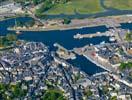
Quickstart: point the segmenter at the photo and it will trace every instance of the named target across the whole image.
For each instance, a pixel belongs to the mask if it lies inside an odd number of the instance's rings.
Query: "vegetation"
[[[40,4],[43,0],[14,0],[14,1],[22,4],[23,5],[33,4],[34,5]]]
[[[90,89],[88,89],[85,91],[85,95],[88,97],[92,96],[93,93],[92,92]]]
[[[132,0],[105,0],[105,5],[108,7],[110,7],[122,10],[132,10]]]
[[[65,18],[63,24],[70,24],[71,22],[71,20],[67,18]]]
[[[126,33],[126,35],[125,39],[130,42],[131,40],[132,42],[132,32],[128,33]]]
[[[20,21],[16,21],[16,25],[20,27],[26,26],[27,27],[32,27],[35,23],[36,22],[32,19],[33,20],[30,20],[26,22]]]
[[[1,36],[0,39],[0,48],[4,48],[5,46],[5,48],[12,45],[15,41],[16,43],[17,37],[15,34],[8,34],[5,36]]]
[[[33,20],[28,21],[26,24],[25,22],[25,26],[29,27],[33,27],[31,26],[35,25],[35,21]]]
[[[38,15],[43,14],[52,15],[63,14],[61,13],[66,14],[74,14],[76,12],[82,14],[94,13],[102,11],[103,9],[100,5],[99,0],[45,0],[41,7],[40,8],[36,10],[36,13],[37,15],[40,14]]]
[[[23,81],[23,82],[12,83],[6,84],[0,83],[0,100],[16,100],[20,99],[18,100],[23,100],[26,95],[27,95],[28,91],[28,83],[27,81]],[[63,92],[59,90],[53,89],[49,89],[45,91],[44,91],[42,95],[40,95],[40,99],[41,98],[40,100],[66,100],[67,99],[63,96]],[[34,94],[30,97],[33,98],[35,95]],[[25,87],[27,88],[24,88]]]
[[[107,94],[109,91],[108,87],[110,87],[106,85],[104,86],[103,86],[102,90],[104,94]]]
[[[53,6],[53,4],[51,0],[46,0],[41,6],[40,8],[36,10],[36,14],[39,15],[37,14],[41,14],[45,11],[49,9]]]
[[[17,39],[16,35],[14,34],[7,34],[6,37],[7,40],[10,41],[16,41]]]
[[[124,50],[121,48],[119,48],[119,54],[121,55],[125,54]]]
[[[64,96],[63,97],[63,92],[58,90],[47,90],[43,97],[42,96],[42,100],[66,100]]]
[[[81,73],[77,73],[74,77],[75,77],[74,82],[76,82],[80,79],[82,78],[80,74]]]
[[[111,100],[117,100],[117,96],[114,96],[109,99]]]
[[[129,69],[132,68],[132,62],[129,62],[125,63],[123,61],[119,67],[122,71],[123,70],[127,68]]]
[[[20,83],[12,84],[6,84],[0,83],[0,100],[14,100],[16,98],[21,98],[27,94],[27,90],[26,89],[22,89],[22,87]]]

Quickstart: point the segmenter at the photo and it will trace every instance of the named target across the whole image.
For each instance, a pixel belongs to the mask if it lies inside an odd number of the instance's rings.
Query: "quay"
[[[108,73],[106,70],[105,72],[101,72],[91,75],[94,77],[101,75],[109,74]]]
[[[74,35],[74,39],[80,39],[87,38],[91,38],[99,36],[101,37],[102,36],[114,36],[114,34],[110,31],[112,30],[108,31],[107,31],[103,33],[99,32],[98,32],[94,34],[95,33],[91,34],[82,34],[76,33],[78,34]]]
[[[59,48],[58,49],[56,52],[60,58],[62,58],[66,60],[69,59],[75,59],[76,57],[76,56],[73,52],[68,50],[59,44],[57,43],[55,43],[54,46],[55,47]]]
[[[105,67],[107,66],[97,60],[96,58],[93,58],[87,55],[83,54],[84,58],[85,57],[90,61],[100,67],[104,69],[109,72],[113,72],[107,67]],[[108,64],[107,63],[107,65],[108,65]]]

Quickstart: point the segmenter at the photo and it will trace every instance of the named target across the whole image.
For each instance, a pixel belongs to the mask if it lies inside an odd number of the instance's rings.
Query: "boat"
[[[105,41],[103,41],[99,44],[105,44]]]
[[[112,42],[116,40],[115,39],[114,37],[110,37],[109,40],[110,41]]]
[[[132,23],[132,21],[128,21],[128,23]]]
[[[16,32],[16,34],[20,34],[21,33],[18,29]]]
[[[97,32],[97,34],[101,34],[101,32]]]

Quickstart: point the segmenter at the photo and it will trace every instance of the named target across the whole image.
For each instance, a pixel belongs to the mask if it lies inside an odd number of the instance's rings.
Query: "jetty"
[[[103,36],[107,36],[110,37],[110,36],[114,36],[114,35],[111,31],[107,31],[103,33],[100,32],[88,34],[84,34],[76,33],[78,34],[74,35],[74,39],[78,39],[89,38],[97,37],[101,36],[99,37]]]
[[[100,75],[104,75],[109,73],[106,71],[105,72],[101,72],[93,74],[92,76],[95,77]]]

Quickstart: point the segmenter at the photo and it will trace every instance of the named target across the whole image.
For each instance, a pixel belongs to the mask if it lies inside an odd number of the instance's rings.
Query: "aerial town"
[[[127,0],[123,2],[123,0],[81,0],[19,0],[0,0],[0,100],[132,100],[132,0]]]

